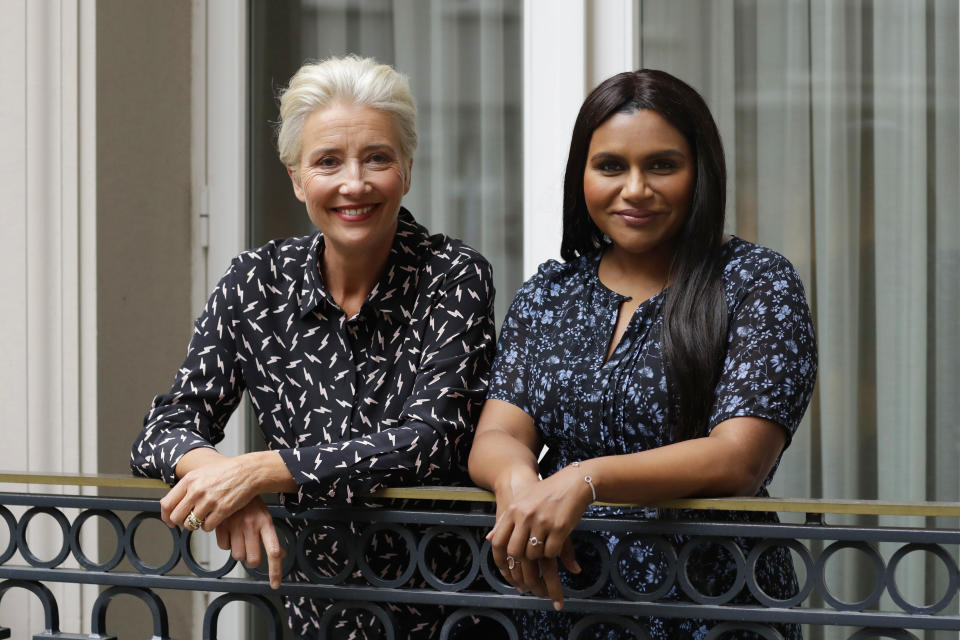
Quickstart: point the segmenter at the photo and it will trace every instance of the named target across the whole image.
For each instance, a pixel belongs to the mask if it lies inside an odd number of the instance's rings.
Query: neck
[[[662,290],[669,284],[670,268],[674,253],[673,245],[658,247],[651,251],[640,254],[629,253],[613,245],[603,254],[598,273],[601,281],[612,290],[631,295],[639,289],[652,295]]]
[[[335,301],[350,318],[358,312],[378,281],[386,266],[392,242],[386,246],[372,248],[364,251],[352,250],[342,251],[328,243],[325,247],[319,266],[320,272],[327,289]]]

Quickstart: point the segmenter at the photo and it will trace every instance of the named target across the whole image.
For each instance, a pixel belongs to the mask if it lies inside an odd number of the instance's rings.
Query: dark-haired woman
[[[468,465],[473,480],[496,493],[498,522],[489,534],[495,562],[509,583],[563,606],[558,560],[576,574],[587,550],[575,549],[569,535],[582,516],[656,518],[655,509],[590,507],[594,501],[641,504],[678,497],[762,495],[811,398],[817,365],[813,327],[800,278],[787,260],[772,250],[723,234],[726,172],[720,137],[706,104],[695,90],[666,72],[642,70],[608,78],[587,97],[576,120],[565,176],[562,263],[549,261],[519,290],[503,326],[490,386]],[[720,593],[730,584],[737,570],[729,556],[706,548],[687,567],[691,581],[701,592]],[[788,554],[782,549],[763,554],[757,572],[761,587],[774,598],[787,598],[798,589]],[[643,592],[659,587],[664,571],[657,552],[634,544],[627,581]],[[564,613],[523,613],[524,637],[565,638],[572,620]],[[711,625],[697,619],[646,619],[651,638],[702,637]],[[775,515],[680,512],[680,517],[773,520]],[[787,637],[799,637],[798,627],[781,628]],[[687,538],[675,535],[671,541],[679,549]],[[544,444],[549,448],[539,464],[536,457]],[[675,585],[666,598],[681,598]],[[745,588],[737,601],[750,601]],[[611,549],[618,538],[606,535]]]

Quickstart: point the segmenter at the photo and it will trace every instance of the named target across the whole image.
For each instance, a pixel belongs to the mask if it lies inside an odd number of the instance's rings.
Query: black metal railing
[[[757,523],[655,519],[583,518],[575,534],[597,551],[588,582],[566,593],[565,611],[587,614],[570,631],[570,640],[588,640],[594,625],[618,626],[646,639],[643,617],[696,618],[719,621],[707,638],[739,637],[740,631],[752,631],[765,638],[781,638],[775,625],[788,623],[855,627],[852,637],[917,638],[910,630],[960,630],[960,619],[954,610],[960,577],[956,560],[960,536],[957,529],[826,524],[824,514],[839,513],[960,517],[960,505],[939,503],[824,502],[809,500],[731,500],[675,500],[658,507],[793,512],[807,513],[805,523]],[[334,601],[321,624],[334,624],[337,617],[363,609],[379,620],[384,638],[397,637],[387,603],[444,604],[449,612],[440,634],[441,640],[458,638],[459,621],[468,616],[486,617],[503,627],[509,638],[519,638],[510,610],[552,609],[548,600],[520,594],[504,582],[490,562],[489,544],[482,539],[493,523],[488,493],[473,489],[425,488],[383,491],[382,499],[459,500],[467,510],[439,509],[421,501],[422,508],[323,508],[296,517],[303,523],[297,535],[288,523],[291,516],[279,507],[270,507],[286,545],[285,577],[296,571],[310,577],[310,582],[285,581],[279,593]],[[112,638],[106,627],[106,610],[116,595],[132,595],[142,600],[152,613],[154,638],[169,638],[166,609],[155,588],[224,593],[206,606],[202,637],[217,639],[218,617],[225,604],[244,601],[262,612],[270,637],[280,639],[283,615],[273,604],[264,571],[247,568],[245,577],[229,577],[237,562],[231,558],[214,568],[194,557],[189,530],[170,529],[169,556],[151,564],[137,548],[138,532],[143,524],[160,516],[158,500],[26,493],[1,493],[0,514],[8,536],[0,554],[0,598],[12,588],[31,591],[44,607],[44,629],[33,638]],[[58,602],[45,582],[106,585],[92,608],[90,630],[59,630]],[[799,591],[785,600],[765,593],[757,577],[758,558],[781,546],[793,554],[800,578]],[[865,597],[846,602],[827,578],[832,557],[847,549],[861,555],[875,577]],[[704,545],[713,545],[736,564],[736,576],[719,592],[704,593],[688,576],[687,561]],[[911,603],[898,581],[898,566],[910,553],[922,554],[927,564],[939,564],[942,587],[930,603]],[[621,557],[638,544],[655,553],[667,571],[655,588],[640,591],[621,571]],[[378,574],[369,559],[374,538],[386,531],[406,545],[402,571],[388,577]],[[99,519],[116,534],[116,547],[101,560],[82,547],[80,530],[91,519]],[[459,576],[451,582],[428,562],[432,546],[442,542],[469,551]],[[43,560],[31,547],[29,529],[40,513],[53,518],[60,542],[52,557]],[[335,571],[319,571],[305,552],[304,540],[320,531],[339,549]],[[611,532],[620,540],[611,552],[595,532]],[[734,539],[754,539],[751,552],[745,555]],[[756,602],[741,605],[744,588]],[[0,639],[10,635],[0,619]],[[124,559],[133,570],[117,569]],[[67,568],[68,557],[75,560],[76,568]],[[99,484],[96,479],[70,484]],[[48,481],[66,484],[61,477]]]

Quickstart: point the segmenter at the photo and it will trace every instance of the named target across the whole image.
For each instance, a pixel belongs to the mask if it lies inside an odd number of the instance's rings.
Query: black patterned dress
[[[634,453],[676,442],[676,396],[667,382],[661,343],[664,291],[639,305],[612,356],[605,358],[623,297],[605,287],[597,276],[600,252],[566,263],[548,262],[518,291],[502,327],[488,395],[515,405],[531,415],[548,452],[539,465],[544,478],[575,461],[603,456]],[[817,365],[813,324],[800,279],[791,264],[778,253],[734,237],[725,245],[723,278],[729,315],[726,355],[707,430],[728,419],[741,416],[765,418],[782,426],[790,440],[811,398]],[[700,591],[709,595],[721,594],[736,572],[730,556],[703,551],[691,564],[687,574]],[[784,599],[797,592],[796,580],[787,550],[764,553],[757,569],[759,583],[770,596]],[[561,613],[533,612],[518,614],[523,636],[548,640],[564,638],[576,617]],[[634,589],[648,593],[658,586],[664,571],[658,557],[638,545],[625,576]],[[703,619],[642,619],[653,638],[702,638],[710,628]],[[775,514],[680,512],[683,518],[777,521]],[[657,517],[655,510],[590,507],[588,515],[596,517]],[[783,628],[788,637],[799,637],[798,627]],[[676,586],[664,597],[673,599],[681,597]],[[686,539],[677,535],[672,542],[678,550]],[[606,534],[610,550],[617,541],[616,535]],[[737,601],[751,601],[746,588]],[[605,595],[615,597],[612,585]]]
[[[403,208],[385,272],[357,314],[349,318],[334,301],[320,278],[319,261],[325,245],[322,234],[274,241],[235,258],[197,319],[188,353],[169,393],[156,397],[132,450],[131,466],[134,473],[175,483],[176,462],[190,450],[219,443],[229,417],[247,390],[267,448],[278,451],[298,486],[298,492],[281,496],[281,502],[293,513],[329,503],[348,503],[381,487],[455,483],[466,476],[466,458],[486,389],[495,340],[491,267],[479,253],[458,241],[442,235],[431,235]],[[430,608],[392,607],[402,637],[433,638],[439,634],[438,612]],[[329,603],[289,597],[285,602],[291,627],[304,638],[317,637],[319,620]],[[322,530],[306,553],[320,575],[337,572]],[[390,567],[391,544],[406,545],[384,534],[377,537],[380,575],[389,579],[403,572],[398,560]],[[462,561],[451,557],[438,568],[441,575],[461,570]],[[296,533],[307,525],[302,519],[290,519]],[[356,631],[367,624],[358,617]],[[308,581],[301,571],[293,579]]]

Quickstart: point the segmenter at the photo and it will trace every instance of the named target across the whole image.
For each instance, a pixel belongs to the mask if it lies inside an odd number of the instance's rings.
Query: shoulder
[[[311,254],[316,252],[316,248],[319,241],[319,232],[312,235],[272,240],[257,248],[245,251],[234,258],[228,270],[247,278],[257,277],[261,279],[280,280],[290,277],[294,277],[296,273],[302,272]]]
[[[513,304],[521,312],[525,311],[533,313],[566,305],[579,297],[578,293],[595,274],[596,266],[596,256],[590,255],[580,257],[569,262],[561,262],[551,259],[541,264],[535,274],[524,282],[516,294]]]
[[[460,240],[442,233],[431,234],[424,226],[416,222],[408,211],[401,209],[397,233],[396,253],[395,258],[402,268],[411,268],[415,265],[427,276],[428,282],[439,284],[443,282],[474,274],[484,281],[492,280],[492,267],[480,252]]]
[[[736,299],[741,299],[757,289],[767,289],[778,292],[790,290],[803,294],[803,286],[799,275],[790,261],[781,254],[774,250],[733,236],[725,248],[725,260],[723,268],[723,277],[728,295]]]

